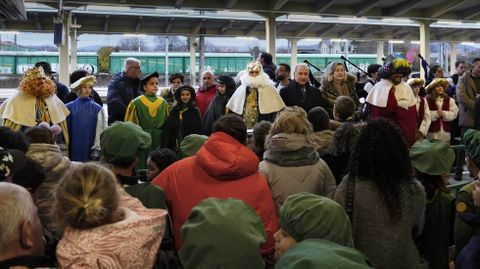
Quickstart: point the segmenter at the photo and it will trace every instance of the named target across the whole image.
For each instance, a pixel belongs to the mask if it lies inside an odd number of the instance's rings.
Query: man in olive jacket
[[[461,137],[463,137],[465,131],[471,128],[474,128],[475,116],[474,116],[476,96],[480,94],[480,58],[476,58],[472,61],[473,69],[468,71],[459,79],[456,90],[456,96],[459,108],[459,125],[461,128]],[[459,150],[457,156],[455,175],[455,179],[461,180],[462,176],[465,151]]]

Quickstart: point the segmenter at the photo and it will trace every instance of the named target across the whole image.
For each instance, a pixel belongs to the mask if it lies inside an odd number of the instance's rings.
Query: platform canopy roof
[[[170,4],[170,8],[148,7],[147,3],[154,2],[161,6],[166,6],[166,1],[135,1],[131,0],[111,1],[101,0],[97,1],[63,1],[63,9],[72,13],[74,17],[74,23],[78,28],[78,33],[117,34],[133,33],[140,34],[194,35],[217,36],[240,36],[265,37],[265,20],[262,12],[258,13],[222,10],[216,1],[183,1],[183,5],[174,4]],[[408,19],[390,18],[322,16],[316,15],[277,13],[277,38],[318,38],[368,40],[419,40],[418,23],[414,20]],[[58,1],[40,0],[30,0],[26,3],[27,21],[0,21],[0,30],[47,32],[53,31],[53,22],[58,13]],[[480,40],[480,23],[471,21],[438,20],[431,25],[431,41],[453,41],[464,42]],[[311,6],[311,1],[287,1],[279,10],[286,11],[294,3],[300,5]],[[229,5],[225,5],[222,9],[230,7],[234,10],[242,10],[245,6],[244,1]],[[450,14],[455,10],[473,1],[455,1],[466,2],[462,5],[456,5],[442,15]],[[193,4],[210,3],[208,9],[185,9],[194,7],[201,8]],[[378,3],[366,11],[372,12],[386,5]],[[324,12],[338,9],[340,5],[333,5]],[[260,4],[253,10],[263,11]],[[313,13],[303,10],[302,13]]]

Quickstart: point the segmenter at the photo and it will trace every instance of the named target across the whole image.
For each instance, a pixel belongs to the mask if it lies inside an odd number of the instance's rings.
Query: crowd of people
[[[224,73],[217,76],[210,70],[203,72],[197,89],[185,83],[183,74],[173,74],[168,79],[172,87],[159,92],[159,72],[141,75],[141,62],[134,58],[126,58],[123,72],[114,75],[108,85],[107,114],[95,89],[96,77],[83,70],[75,70],[70,77],[70,90],[55,80],[49,63],[41,62],[26,71],[16,94],[0,105],[0,242],[0,268],[265,268],[291,269],[302,268],[457,269],[480,268],[480,238],[477,231],[480,218],[480,134],[480,123],[480,58],[474,59],[470,67],[458,61],[456,73],[445,79],[442,67],[433,66],[428,79],[408,78],[412,65],[404,59],[394,59],[382,65],[371,65],[368,69],[369,79],[363,90],[356,87],[356,79],[340,61],[329,64],[318,88],[312,84],[309,65],[301,63],[292,68],[287,63],[274,64],[270,54],[263,52],[234,78]],[[451,172],[458,178],[462,176],[464,163],[474,180],[454,195],[446,185]],[[456,153],[450,146],[461,140]]]

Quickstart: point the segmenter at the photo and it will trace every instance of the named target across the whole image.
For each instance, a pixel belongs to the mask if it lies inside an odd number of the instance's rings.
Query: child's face
[[[472,195],[474,202],[474,203],[476,207],[480,207],[480,182],[477,180],[473,182],[472,187],[473,187],[472,191]]]
[[[146,94],[153,95],[154,95],[157,93],[158,89],[158,78],[154,77],[151,77],[144,86],[144,90]]]
[[[182,102],[182,103],[186,104],[190,101],[191,97],[191,95],[190,91],[186,90],[182,90],[180,94],[180,98]]]
[[[183,84],[182,83],[182,82],[180,78],[177,78],[173,79],[171,83],[171,87],[174,89],[176,89]]]
[[[338,113],[336,111],[336,107],[334,103],[333,108],[333,113],[332,111],[335,120],[339,121],[341,120]]]
[[[438,95],[443,95],[444,91],[444,87],[440,85],[436,85],[438,86],[435,86],[435,90]]]
[[[415,96],[418,96],[421,86],[420,84],[415,84],[411,86],[413,92]]]
[[[218,93],[221,95],[224,95],[226,92],[226,86],[222,84],[218,84],[217,89],[218,89]]]
[[[147,160],[147,177],[149,181],[153,180],[159,173],[160,172],[159,169],[155,163],[149,158]]]
[[[89,97],[91,95],[93,87],[93,85],[89,84],[84,84],[86,85],[82,85],[79,93],[79,97],[82,98]]]
[[[275,243],[275,251],[274,255],[276,260],[280,259],[287,250],[297,243],[297,241],[286,232],[280,228],[274,235]]]

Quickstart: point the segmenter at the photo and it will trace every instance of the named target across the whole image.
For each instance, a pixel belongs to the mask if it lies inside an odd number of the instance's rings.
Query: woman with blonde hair
[[[53,215],[59,225],[65,227],[64,234],[57,247],[57,259],[61,268],[83,267],[96,268],[152,268],[165,230],[165,219],[166,211],[161,209],[146,209],[140,206],[128,206],[125,197],[125,193],[119,191],[114,174],[106,168],[92,163],[86,163],[71,169],[64,177],[56,188],[54,198]]]
[[[274,122],[267,136],[265,146],[264,160],[259,164],[259,169],[266,177],[269,183],[274,200],[278,210],[289,195],[301,192],[308,192],[329,197],[333,197],[336,187],[334,178],[326,163],[320,158],[311,137],[313,128],[307,119],[305,111],[297,110],[289,110],[281,112]]]
[[[325,107],[331,118],[333,118],[333,106],[335,101],[337,97],[342,96],[347,96],[351,98],[355,103],[356,107],[360,107],[359,99],[355,90],[355,85],[356,79],[354,75],[347,73],[344,64],[337,62],[333,62],[327,66],[327,72],[323,76],[321,82],[321,91],[328,104],[328,107]]]

